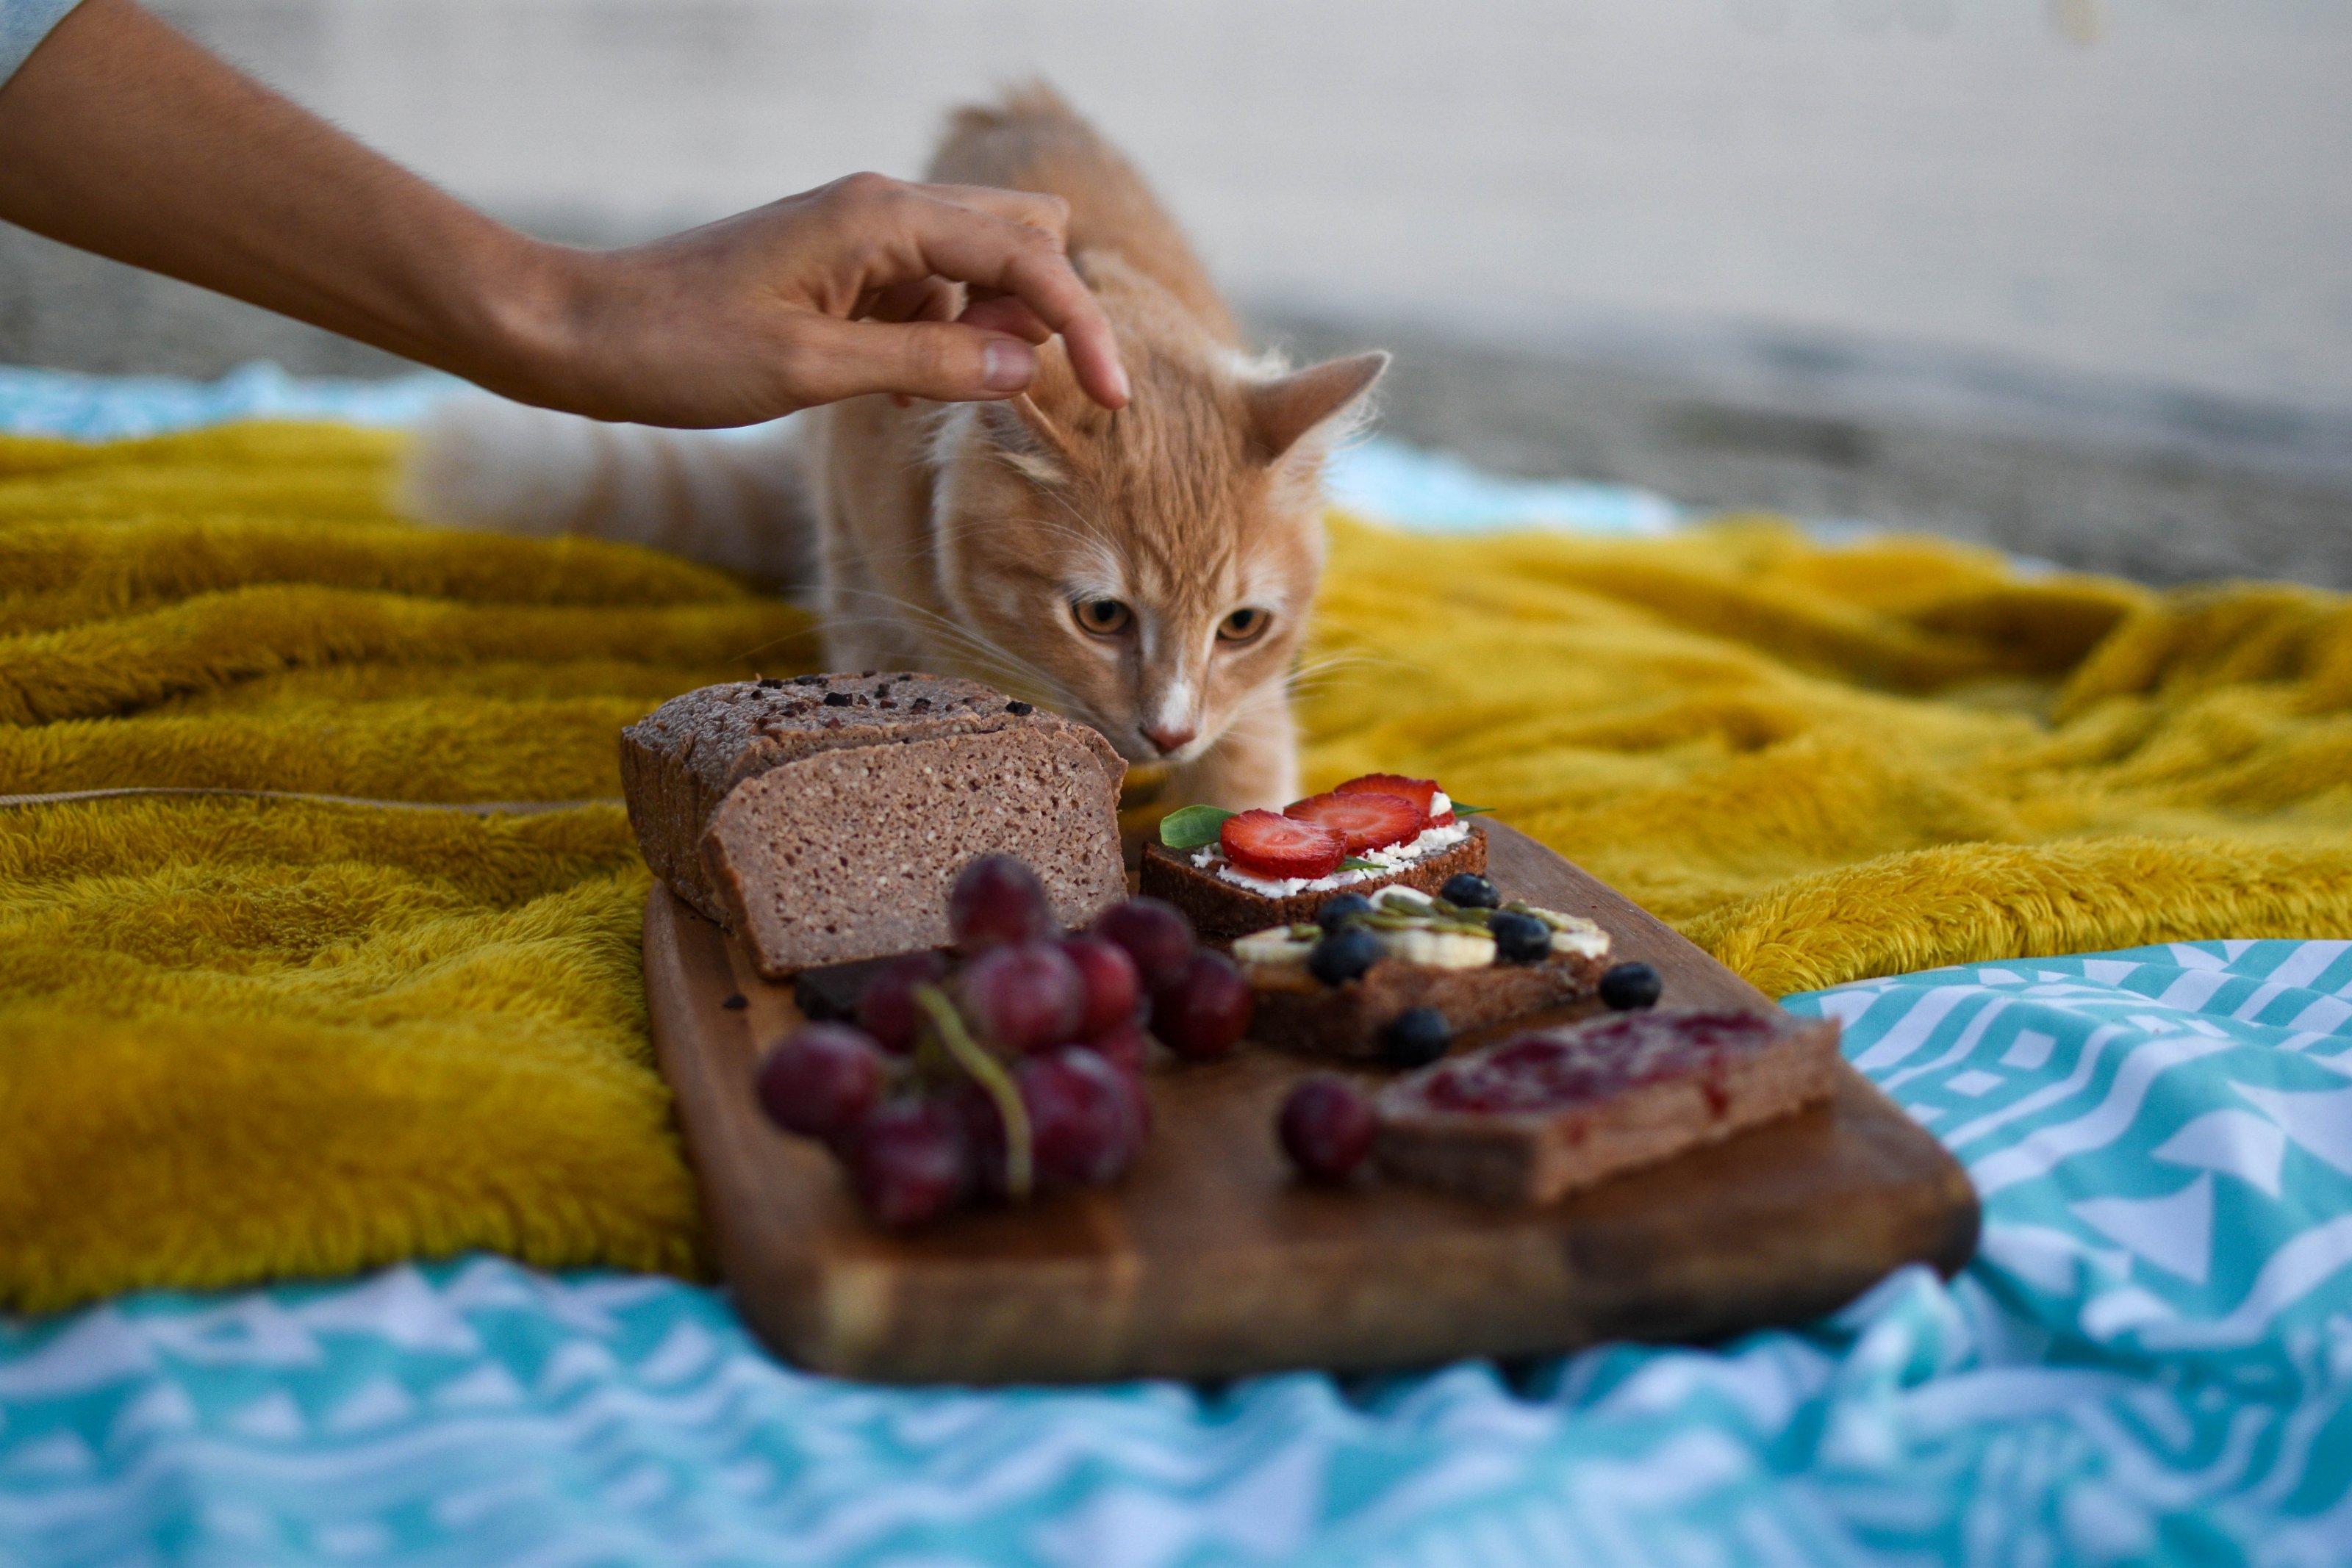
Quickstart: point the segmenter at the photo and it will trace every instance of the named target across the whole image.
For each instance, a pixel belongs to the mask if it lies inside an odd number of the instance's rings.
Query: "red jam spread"
[[[1727,1010],[1627,1013],[1560,1032],[1526,1034],[1430,1070],[1414,1096],[1429,1108],[1441,1112],[1500,1114],[1553,1112],[1602,1101],[1637,1086],[1717,1068],[1728,1056],[1759,1049],[1775,1037],[1774,1022],[1758,1014]]]

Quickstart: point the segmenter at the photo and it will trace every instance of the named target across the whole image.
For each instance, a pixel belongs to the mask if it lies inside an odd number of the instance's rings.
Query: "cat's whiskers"
[[[1059,693],[1059,684],[1045,672],[990,639],[920,607],[899,603],[896,614],[834,615],[828,619],[836,627],[867,627],[903,632],[910,616],[928,622],[917,632],[919,636],[936,644],[945,644],[950,654],[971,665],[983,666],[996,677],[1017,676],[1023,683]]]
[[[1010,674],[1060,710],[1084,707],[1055,675],[969,625],[912,601],[877,591],[844,589],[840,592],[875,602],[893,612],[828,618],[840,624],[901,628],[908,617],[920,622],[925,633],[960,648],[967,657],[1001,675]]]

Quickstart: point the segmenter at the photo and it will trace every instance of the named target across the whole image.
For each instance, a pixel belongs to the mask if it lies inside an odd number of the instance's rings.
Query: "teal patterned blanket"
[[[1066,1564],[1073,1568],[1193,1568],[1204,1564],[1436,1565],[2238,1563],[2318,1567],[2352,1561],[2352,953],[2343,942],[2199,944],[1937,971],[1789,999],[1793,1009],[1843,1019],[1850,1057],[1966,1161],[1985,1200],[1982,1255],[1955,1281],[1905,1271],[1828,1321],[1706,1350],[1614,1345],[1525,1368],[1468,1363],[1422,1375],[1346,1382],[1304,1373],[1206,1389],[1165,1384],[989,1393],[881,1389],[802,1375],[766,1357],[717,1294],[655,1278],[542,1275],[488,1257],[389,1270],[354,1282],[204,1297],[143,1295],[54,1321],[0,1322],[0,1564]]]

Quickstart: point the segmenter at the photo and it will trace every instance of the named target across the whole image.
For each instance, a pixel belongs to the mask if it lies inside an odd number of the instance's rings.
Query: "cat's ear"
[[[990,441],[1011,466],[1035,483],[1049,485],[1066,481],[1074,468],[1074,454],[1069,436],[1031,395],[1025,392],[1006,400],[978,404],[979,423]]]
[[[1278,461],[1312,433],[1341,419],[1356,406],[1385,370],[1391,357],[1386,352],[1375,351],[1328,361],[1271,380],[1255,382],[1248,388],[1247,396],[1254,445],[1267,463]]]

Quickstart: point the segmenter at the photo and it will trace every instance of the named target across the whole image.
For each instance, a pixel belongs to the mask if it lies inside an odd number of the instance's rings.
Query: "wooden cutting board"
[[[863,1219],[828,1154],[769,1124],[751,1092],[756,1060],[799,1022],[789,985],[765,984],[723,932],[656,886],[646,911],[644,956],[653,1029],[723,1271],[745,1316],[782,1354],[812,1369],[864,1379],[983,1383],[1218,1376],[1283,1368],[1366,1369],[1565,1351],[1606,1338],[1691,1339],[1807,1319],[1842,1305],[1899,1264],[1924,1260],[1948,1275],[1972,1254],[1979,1218],[1973,1188],[1951,1155],[1850,1068],[1832,1103],[1543,1207],[1493,1207],[1387,1181],[1335,1192],[1294,1182],[1272,1136],[1276,1108],[1291,1082],[1330,1063],[1251,1046],[1223,1063],[1175,1065],[1153,1076],[1156,1129],[1137,1166],[1118,1186],[961,1215],[910,1235],[887,1234]],[[1647,960],[1664,978],[1664,1005],[1773,1006],[1769,999],[1631,902],[1521,833],[1490,822],[1490,873],[1504,895],[1591,917],[1611,933],[1618,957]]]

